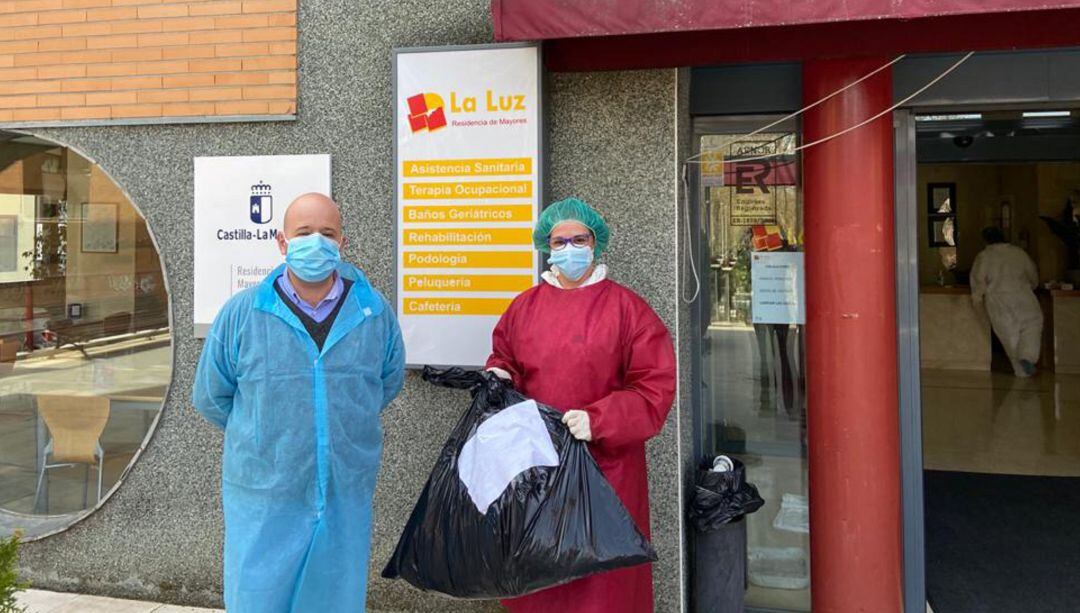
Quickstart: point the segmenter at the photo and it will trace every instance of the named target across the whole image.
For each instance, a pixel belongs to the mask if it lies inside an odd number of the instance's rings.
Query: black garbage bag
[[[755,486],[745,481],[745,465],[738,459],[730,458],[734,469],[721,472],[713,472],[711,460],[704,461],[698,473],[697,481],[690,503],[690,517],[697,529],[703,532],[717,530],[721,526],[759,509],[764,503]]]
[[[696,529],[693,541],[694,577],[691,599],[694,611],[702,613],[741,613],[744,609],[744,595],[747,584],[747,534],[744,516],[759,509],[764,503],[755,486],[745,481],[745,465],[737,459],[729,458],[733,469],[722,472],[712,472],[712,461],[705,461],[698,473],[696,486],[691,498],[689,515]]]
[[[573,438],[555,409],[531,402],[493,374],[458,369],[437,370],[426,367],[422,377],[432,384],[472,391],[472,402],[449,436],[382,575],[386,578],[401,578],[420,589],[465,599],[493,599],[519,596],[595,573],[646,563],[657,559],[653,548],[640,531],[591,456],[585,444]]]

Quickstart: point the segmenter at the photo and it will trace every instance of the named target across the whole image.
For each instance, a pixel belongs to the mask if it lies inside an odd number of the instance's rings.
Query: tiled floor
[[[923,386],[923,421],[924,465],[926,469],[968,472],[1071,477],[1080,476],[1080,375],[1057,375],[1045,371],[1030,379],[1021,379],[1005,373],[937,370],[924,370],[922,374]]]
[[[215,613],[224,610],[176,606],[144,601],[126,600],[85,595],[37,590],[28,590],[18,595],[18,603],[27,608],[27,613]]]
[[[927,470],[1006,475],[1061,477],[1080,477],[1080,376],[1042,372],[1030,379],[1017,378],[1010,373],[950,370],[922,370],[923,463]],[[1015,560],[1045,558],[1046,545],[1065,539],[1059,512],[1042,518],[1028,513],[1015,515],[1015,521],[1031,527],[1026,533],[1004,521],[984,538],[970,538],[973,532],[964,532],[964,543],[975,546],[962,557],[943,558],[942,552],[952,551],[955,544],[940,541],[969,522],[954,515],[927,533],[928,587],[939,607],[959,607],[964,600],[943,600],[948,596],[982,591],[986,587],[974,583],[981,574],[989,583],[1009,585],[1008,591],[1029,594],[1040,593],[1058,580],[1063,589],[1068,579],[1046,580],[1046,572],[1031,570]],[[992,544],[1010,536],[1015,547],[1005,555]],[[1038,489],[1048,508],[1055,508],[1052,490]],[[968,602],[964,610],[985,610],[986,599]],[[952,504],[986,505],[993,497],[983,497]],[[996,610],[1021,610],[1015,602],[999,606]],[[986,506],[976,506],[970,511],[974,522]],[[997,571],[992,561],[1007,558],[1003,570]],[[1057,560],[1053,566],[1068,568],[1068,561]],[[1050,610],[1044,603],[1030,610]],[[1035,501],[1030,509],[1041,508],[1042,501]],[[980,569],[971,575],[961,570],[972,568]],[[1016,533],[1027,535],[1023,540],[1015,537]],[[1054,610],[1077,610],[1054,606]]]

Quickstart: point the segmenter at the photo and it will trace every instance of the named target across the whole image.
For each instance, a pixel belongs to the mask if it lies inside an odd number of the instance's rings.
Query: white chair
[[[44,484],[47,489],[46,473],[49,469],[83,464],[87,471],[87,478],[84,484],[84,509],[87,505],[89,470],[91,465],[97,465],[97,501],[101,500],[104,454],[100,441],[100,437],[108,421],[110,409],[110,399],[106,397],[93,397],[46,395],[37,395],[38,411],[49,433],[50,440],[45,447],[35,497],[35,510],[38,506]],[[48,492],[45,492],[47,514]]]

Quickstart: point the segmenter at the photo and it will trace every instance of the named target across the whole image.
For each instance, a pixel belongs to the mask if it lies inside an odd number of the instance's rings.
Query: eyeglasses
[[[548,241],[549,247],[553,250],[562,250],[567,244],[571,244],[576,247],[585,247],[589,245],[593,238],[591,234],[580,234],[570,237],[559,237],[549,236]]]

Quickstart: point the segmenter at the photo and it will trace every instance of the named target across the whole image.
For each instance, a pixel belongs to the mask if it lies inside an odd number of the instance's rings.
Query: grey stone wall
[[[102,509],[65,532],[25,546],[22,569],[37,586],[197,605],[220,604],[222,528],[219,493],[221,436],[198,417],[189,402],[193,371],[202,344],[192,337],[192,157],[219,155],[332,153],[334,195],[341,203],[351,241],[348,257],[365,269],[378,287],[392,291],[394,223],[392,149],[391,48],[492,42],[487,0],[393,1],[307,0],[299,3],[300,51],[299,112],[296,122],[47,129],[36,133],[72,146],[107,170],[145,215],[161,253],[169,283],[175,344],[175,375],[157,431],[121,487]],[[552,75],[550,82],[550,194],[554,199],[574,194],[596,204],[608,217],[615,235],[608,260],[615,278],[642,293],[675,332],[677,315],[676,226],[675,222],[676,71]],[[462,408],[462,395],[428,386],[411,374],[401,396],[385,413],[386,449],[377,492],[369,604],[378,611],[497,611],[496,605],[442,600],[377,577],[422,486],[439,447]],[[680,610],[679,447],[675,408],[664,431],[649,447],[654,540],[662,560],[655,567],[658,611]]]

